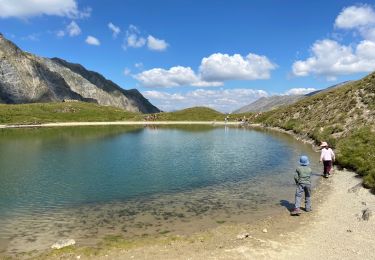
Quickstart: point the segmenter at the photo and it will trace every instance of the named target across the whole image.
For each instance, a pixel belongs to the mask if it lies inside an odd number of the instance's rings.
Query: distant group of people
[[[309,166],[309,159],[306,155],[302,155],[299,159],[300,166],[297,167],[295,172],[294,179],[296,184],[295,203],[293,211],[292,210],[291,215],[300,215],[301,201],[304,193],[305,196],[305,211],[309,213],[312,209],[311,204],[311,177],[312,171]],[[329,146],[328,143],[323,141],[320,146],[321,152],[319,163],[323,163],[323,177],[327,178],[332,175],[333,169],[333,163],[335,160],[335,155],[333,151]]]
[[[151,114],[144,117],[145,122],[146,121],[156,121],[158,118],[156,114]]]
[[[232,119],[236,122],[248,123],[249,121],[249,119],[245,116],[242,118],[237,118],[239,117]],[[228,116],[227,115],[224,119],[224,120],[226,124],[229,120],[230,122],[230,117]]]

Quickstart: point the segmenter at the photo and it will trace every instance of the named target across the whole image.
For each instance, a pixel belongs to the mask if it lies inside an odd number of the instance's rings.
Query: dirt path
[[[293,259],[293,257],[300,259],[375,259],[375,218],[374,214],[375,208],[375,196],[360,186],[361,179],[356,177],[354,173],[343,171],[337,171],[333,177],[323,182],[313,196],[313,212],[305,213],[298,217],[290,217],[289,212],[285,207],[285,213],[280,216],[269,218],[251,225],[223,226],[210,231],[197,234],[193,236],[174,240],[169,239],[161,243],[148,243],[132,248],[120,247],[102,251],[95,257],[76,254],[67,254],[64,258],[60,255],[56,259],[121,259],[241,259]],[[362,211],[367,208],[372,209],[372,215],[368,221],[362,220]],[[239,238],[238,234],[246,234],[246,238]]]

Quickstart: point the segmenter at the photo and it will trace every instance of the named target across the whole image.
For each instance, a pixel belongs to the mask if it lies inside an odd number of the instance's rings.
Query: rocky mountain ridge
[[[303,95],[274,95],[276,96],[264,97],[260,98],[253,102],[240,108],[232,112],[235,113],[233,114],[252,112],[263,112],[275,109],[281,106],[291,104],[296,102],[304,97]]]
[[[276,95],[268,97],[262,97],[257,100],[234,111],[233,113],[237,113],[258,112],[264,112],[276,109],[282,106],[293,104],[302,99],[306,97],[309,97],[325,91],[328,91],[335,88],[340,87],[351,82],[352,81],[347,81],[331,86],[327,88],[314,91],[304,95]]]
[[[23,51],[10,41],[0,34],[0,103],[14,104],[42,102],[57,102],[67,100],[73,100],[97,103],[101,105],[112,106],[133,112],[150,113],[161,112],[158,108],[154,106],[136,89],[128,90],[124,90],[113,82],[106,79],[98,73],[85,69],[82,65],[70,63],[64,60],[57,58],[43,58]]]

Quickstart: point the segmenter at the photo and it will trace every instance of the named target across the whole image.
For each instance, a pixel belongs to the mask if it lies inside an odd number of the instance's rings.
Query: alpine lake
[[[187,235],[228,223],[248,223],[285,210],[281,202],[286,200],[293,204],[295,187],[293,177],[300,154],[308,155],[314,173],[319,172],[318,157],[309,144],[304,144],[285,134],[243,127],[195,126],[172,126],[144,127],[105,126],[101,127],[80,127],[13,129],[0,130],[0,256],[10,255],[47,249],[58,240],[72,238],[80,245],[94,245],[107,235],[118,235],[127,238],[180,234]],[[317,183],[319,174],[313,174],[313,186]]]

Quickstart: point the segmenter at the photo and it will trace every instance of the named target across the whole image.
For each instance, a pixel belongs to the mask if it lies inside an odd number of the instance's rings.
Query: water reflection
[[[303,145],[284,134],[249,130],[244,128],[200,126],[152,127],[91,127],[48,129],[16,129],[0,131],[0,251],[15,252],[46,248],[58,238],[72,237],[84,244],[94,243],[106,234],[120,233],[127,237],[157,234],[165,232],[190,232],[213,226],[223,222],[251,221],[255,217],[264,215],[275,209],[281,199],[292,199],[294,187],[292,177],[300,153],[309,154],[312,162],[317,161],[317,155],[313,153],[308,145]],[[319,169],[314,162],[311,167]]]

